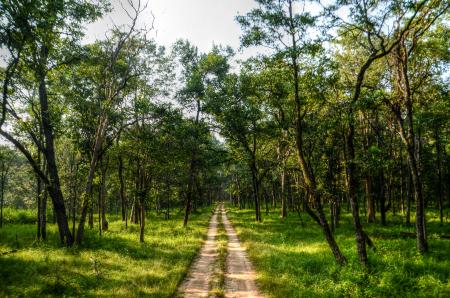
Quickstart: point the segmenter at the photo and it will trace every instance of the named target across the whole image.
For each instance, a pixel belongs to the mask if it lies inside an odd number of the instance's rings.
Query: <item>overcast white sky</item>
[[[234,18],[239,14],[244,14],[256,6],[254,0],[149,0],[148,7],[139,20],[141,26],[146,25],[148,28],[152,23],[152,12],[154,16],[154,30],[152,34],[159,44],[169,46],[177,40],[181,38],[190,40],[195,45],[203,52],[208,51],[213,44],[229,45],[236,49],[239,45],[240,28]],[[102,39],[106,31],[112,27],[113,22],[118,25],[129,21],[121,7],[119,0],[112,0],[114,11],[95,23],[88,26],[85,42],[91,42],[97,39]],[[136,4],[138,0],[133,0]],[[126,0],[122,1],[126,4]]]

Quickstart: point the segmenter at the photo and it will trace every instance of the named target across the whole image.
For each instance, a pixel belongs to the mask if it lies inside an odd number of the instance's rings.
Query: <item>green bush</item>
[[[3,213],[3,223],[10,224],[33,224],[36,222],[37,218],[37,214],[36,210],[20,209],[11,208],[7,207],[9,208],[4,208]]]

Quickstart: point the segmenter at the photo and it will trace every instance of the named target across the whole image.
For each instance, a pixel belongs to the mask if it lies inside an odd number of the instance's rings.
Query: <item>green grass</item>
[[[336,239],[341,249],[349,261],[348,266],[342,267],[336,264],[320,229],[306,215],[302,215],[306,225],[303,228],[297,214],[292,213],[284,220],[280,218],[277,210],[263,217],[263,223],[255,223],[253,210],[239,210],[231,208],[228,215],[248,252],[257,272],[257,281],[262,291],[269,297],[338,297],[342,296],[369,297],[450,297],[450,240],[438,239],[435,235],[444,234],[450,235],[450,222],[440,226],[435,217],[429,213],[430,221],[428,227],[430,252],[422,256],[417,253],[415,247],[415,239],[398,237],[401,231],[413,232],[415,228],[402,225],[400,217],[390,217],[388,226],[384,227],[378,224],[365,224],[364,227],[376,246],[376,252],[369,251],[370,269],[366,271],[361,268],[358,262],[354,235],[350,215],[343,216],[340,227],[335,232]]]
[[[7,207],[3,209],[3,224],[13,223],[30,224],[36,223],[37,217],[37,212],[36,210],[24,209],[16,209],[8,207]],[[47,218],[51,219],[51,216],[50,211],[47,215]]]
[[[97,231],[87,229],[86,240],[82,248],[67,248],[59,246],[56,227],[52,223],[48,227],[48,241],[44,242],[35,242],[35,224],[6,224],[0,231],[0,253],[17,249],[15,252],[0,256],[0,297],[52,297],[56,296],[109,297],[170,297],[174,294],[179,283],[183,279],[192,260],[199,249],[206,234],[208,222],[211,215],[210,208],[201,213],[192,215],[187,229],[182,227],[182,214],[176,215],[169,220],[165,220],[161,217],[151,216],[146,221],[145,243],[139,243],[139,227],[131,224],[126,231],[122,222],[118,220],[110,220],[110,230],[99,236]]]

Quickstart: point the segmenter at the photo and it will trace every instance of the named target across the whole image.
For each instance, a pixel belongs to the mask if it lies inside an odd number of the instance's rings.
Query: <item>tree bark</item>
[[[105,204],[106,192],[106,182],[107,168],[107,164],[101,168],[101,180],[100,193],[101,213],[101,222],[103,232],[108,230],[108,222],[106,218],[106,208]]]
[[[309,210],[308,214],[320,225],[330,248],[337,262],[342,265],[348,263],[345,257],[341,252],[334,238],[322,209],[321,199],[318,193],[314,178],[307,164],[303,151],[302,120],[303,118],[301,110],[302,105],[300,97],[299,84],[299,70],[297,53],[297,43],[295,33],[295,26],[293,20],[292,2],[289,2],[290,25],[292,32],[291,36],[292,38],[292,52],[291,56],[292,70],[292,76],[294,87],[295,114],[296,120],[296,139],[297,155],[300,169],[303,175],[303,179],[307,188],[308,192],[314,203],[317,215],[309,208],[308,204],[305,199],[305,207]]]
[[[253,133],[253,137],[252,148],[247,150],[251,154],[250,167],[252,178],[253,195],[255,212],[255,220],[259,222],[261,222],[262,221],[260,208],[260,189],[258,174],[258,170],[256,162],[256,152],[257,148],[256,143],[256,137],[255,133]]]
[[[145,194],[141,194],[140,199],[140,213],[141,211],[140,218],[141,218],[140,225],[140,242],[144,242],[145,223]]]
[[[46,217],[47,211],[47,195],[48,193],[46,189],[42,189],[42,180],[38,175],[37,177],[37,181],[38,187],[37,186],[38,206],[37,205],[38,212],[38,224],[37,239],[40,240],[46,240],[46,227],[47,215]],[[44,160],[42,167],[43,172],[47,175],[48,174],[46,169],[45,162]]]
[[[119,191],[121,203],[121,207],[122,221],[126,221],[127,213],[127,206],[125,194],[125,186],[123,174],[123,159],[121,155],[119,155],[118,173],[119,177],[120,189]]]
[[[436,161],[438,180],[438,190],[437,188],[438,196],[438,202],[440,219],[440,223],[442,226],[443,222],[443,199],[442,178],[442,174],[441,149],[439,133],[438,129],[436,127],[435,132],[435,136],[436,156]]]
[[[428,246],[426,232],[425,205],[419,172],[419,157],[416,153],[416,143],[413,116],[413,105],[408,72],[408,51],[405,44],[405,40],[401,40],[400,44],[396,48],[395,56],[396,76],[397,90],[406,110],[406,114],[407,128],[406,133],[402,114],[398,106],[390,105],[397,121],[397,125],[400,137],[406,148],[409,168],[412,180],[412,184],[414,192],[414,196],[416,203],[416,233],[417,237],[416,242],[417,250],[421,253],[428,251]]]
[[[186,196],[185,209],[185,213],[183,222],[183,226],[186,227],[187,225],[189,216],[191,211],[193,191],[196,167],[197,152],[197,148],[193,148],[191,156],[191,160],[190,164],[189,173],[188,187]],[[197,99],[197,108],[195,121],[194,134],[194,146],[197,146],[198,138],[198,127],[200,114],[201,110],[201,106],[200,99]]]
[[[3,216],[4,200],[4,196],[6,185],[6,181],[7,177],[8,169],[5,163],[5,160],[2,160],[1,163],[1,189],[0,196],[1,194],[0,201],[0,228],[4,227],[3,226]]]
[[[349,180],[349,198],[352,211],[353,223],[355,231],[356,240],[357,244],[357,249],[360,262],[363,266],[368,266],[368,263],[366,247],[366,240],[360,220],[359,211],[358,201],[356,191],[357,185],[356,176],[356,172],[354,142],[354,134],[353,111],[350,112],[349,129],[347,139],[347,155],[348,153],[347,169]]]
[[[287,212],[285,188],[285,183],[286,173],[284,165],[283,166],[283,167],[280,179],[281,187],[280,191],[281,203],[281,216],[282,218],[286,218],[287,216]]]
[[[92,202],[92,192],[94,175],[96,170],[98,161],[99,161],[100,153],[105,135],[108,122],[106,115],[104,115],[100,118],[99,122],[94,139],[94,146],[91,159],[90,166],[85,189],[82,197],[83,199],[81,212],[80,217],[80,221],[78,227],[76,238],[76,242],[78,245],[81,244],[84,236],[84,228],[87,214],[89,210],[89,206]]]
[[[41,199],[42,187],[42,183],[41,179],[37,174],[36,177],[36,188],[37,208],[37,239],[38,241],[41,240],[41,203],[42,197]],[[38,162],[40,163],[39,159],[41,159],[38,156]]]
[[[50,185],[47,188],[52,200],[58,226],[61,243],[70,246],[73,244],[73,237],[70,231],[63,196],[61,189],[55,154],[54,141],[54,135],[50,112],[48,104],[47,87],[46,89],[45,75],[42,73],[38,75],[39,85],[39,97],[41,112],[42,129],[44,134],[45,146],[44,154],[46,162]],[[47,51],[44,47],[43,52]]]
[[[375,203],[372,192],[372,179],[370,175],[366,175],[365,184],[365,189],[367,200],[367,222],[370,223],[374,223],[376,219],[375,216]]]

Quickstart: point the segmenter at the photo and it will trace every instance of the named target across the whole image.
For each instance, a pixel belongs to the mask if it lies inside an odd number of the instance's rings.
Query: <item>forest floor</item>
[[[208,236],[199,254],[193,263],[184,282],[181,284],[178,296],[187,298],[202,297],[234,297],[238,298],[251,297],[257,298],[262,296],[260,295],[256,285],[256,275],[248,258],[245,251],[242,247],[235,231],[228,219],[225,210],[223,206],[219,206],[216,210],[211,220],[208,230]],[[218,234],[218,225],[219,227],[219,232],[225,235],[225,244],[223,248],[223,252],[220,251],[220,239],[216,239]],[[213,281],[219,275],[218,281]]]
[[[246,250],[256,272],[256,280],[262,293],[268,297],[426,297],[450,297],[450,240],[438,237],[442,235],[450,235],[450,222],[447,218],[443,225],[439,223],[436,213],[430,210],[427,214],[427,228],[430,252],[423,255],[417,254],[414,238],[403,236],[414,232],[414,225],[405,226],[403,217],[398,214],[395,216],[389,215],[387,225],[383,227],[380,223],[364,224],[364,228],[373,241],[377,250],[368,250],[370,266],[368,270],[362,269],[357,258],[355,238],[350,215],[343,215],[339,226],[334,233],[337,242],[350,264],[343,267],[337,265],[320,229],[307,215],[301,213],[301,219],[296,212],[290,212],[286,219],[280,218],[280,209],[273,209],[268,213],[262,212],[263,222],[258,224],[254,219],[254,210],[248,209],[242,210],[229,206],[227,216],[233,224],[242,243]]]
[[[183,214],[174,212],[169,220],[165,220],[163,215],[150,214],[146,221],[145,243],[139,243],[139,226],[129,223],[127,228],[117,215],[108,215],[109,231],[103,232],[102,236],[98,235],[97,225],[92,229],[86,229],[86,239],[82,247],[65,248],[59,245],[56,225],[48,224],[48,239],[44,242],[36,242],[35,214],[15,210],[6,212],[6,223],[0,230],[0,297],[172,297],[183,279],[192,261],[197,254],[205,238],[209,220],[213,212],[209,207],[191,215],[187,229],[182,226]]]

